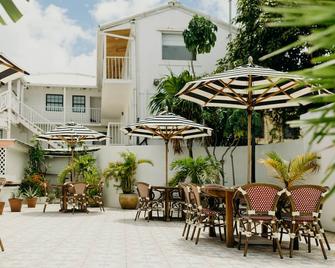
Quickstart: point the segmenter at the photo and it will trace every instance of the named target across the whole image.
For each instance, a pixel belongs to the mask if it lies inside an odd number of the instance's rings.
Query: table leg
[[[226,191],[225,195],[226,207],[226,246],[229,247],[234,247],[234,238],[233,231],[234,233],[233,224],[233,194],[235,194],[231,191]]]

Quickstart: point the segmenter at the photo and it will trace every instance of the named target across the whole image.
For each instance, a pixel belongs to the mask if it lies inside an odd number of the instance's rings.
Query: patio
[[[29,209],[24,206],[22,213],[10,213],[7,206],[0,222],[1,237],[5,247],[5,252],[1,252],[0,263],[0,268],[39,267],[158,267],[215,267],[223,265],[229,267],[244,267],[247,263],[249,267],[258,267],[271,264],[272,267],[332,267],[335,263],[335,254],[334,250],[327,252],[329,259],[325,261],[319,248],[312,249],[312,254],[307,253],[306,246],[302,243],[300,252],[296,252],[292,260],[288,256],[287,243],[283,244],[284,259],[280,260],[277,253],[272,252],[271,246],[250,246],[248,257],[243,257],[243,253],[235,248],[228,248],[218,239],[208,238],[203,232],[200,238],[201,240],[198,245],[181,237],[183,222],[175,221],[171,222],[155,221],[146,222],[142,218],[134,222],[135,211],[129,210],[111,209],[107,208],[105,213],[99,212],[98,208],[90,208],[90,213],[62,214],[58,213],[59,205],[49,205],[45,214],[42,213],[42,205],[38,205],[35,209]],[[332,248],[335,247],[335,235],[328,234]]]

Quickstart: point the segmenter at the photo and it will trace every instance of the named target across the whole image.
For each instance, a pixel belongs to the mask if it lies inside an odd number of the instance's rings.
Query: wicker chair
[[[100,180],[99,184],[98,185],[98,190],[97,194],[96,194],[91,198],[93,199],[95,204],[99,205],[100,211],[101,211],[105,212],[103,198],[103,192],[104,184],[105,184],[104,180]]]
[[[74,183],[70,183],[68,184],[69,188],[69,193],[67,198],[69,204],[72,204],[72,213],[74,213],[76,208],[76,207],[81,210],[84,211],[88,212],[87,208],[88,200],[86,193],[87,188],[89,184],[82,182],[76,182]]]
[[[315,239],[317,246],[319,243],[324,257],[326,260],[327,258],[322,239],[322,235],[327,245],[328,249],[330,249],[328,241],[321,224],[320,217],[321,210],[325,195],[329,188],[317,185],[299,185],[297,186],[289,187],[286,193],[291,205],[291,212],[289,216],[282,217],[284,225],[289,226],[290,234],[290,258],[293,254],[293,242],[296,235],[305,237],[308,247],[308,252],[311,252],[311,238]]]
[[[196,232],[196,237],[195,244],[199,244],[198,243],[201,230],[202,228],[204,232],[206,228],[213,228],[218,227],[220,238],[222,240],[223,240],[221,228],[225,226],[225,222],[223,218],[222,220],[222,215],[219,211],[208,208],[205,208],[202,206],[200,197],[201,189],[199,186],[192,184],[190,186],[194,197],[193,202],[193,206],[196,207],[195,225],[194,225],[191,239],[192,241]]]
[[[260,234],[257,230],[258,226],[264,227],[268,230],[267,235],[272,238],[273,244],[273,251],[277,248],[280,258],[283,258],[277,231],[278,220],[275,215],[278,199],[285,190],[283,190],[279,187],[274,185],[268,184],[255,183],[253,184],[248,184],[238,188],[238,191],[244,196],[247,207],[247,211],[246,215],[241,215],[238,219],[239,223],[239,243],[238,248],[240,249],[242,233],[245,237],[244,256],[247,256],[248,248],[248,243],[251,236]]]
[[[0,178],[0,194],[2,190],[2,189],[5,185],[6,183],[6,179],[4,178]],[[0,237],[0,247],[1,251],[4,251],[4,247],[1,239]]]
[[[197,209],[195,205],[194,207],[195,202],[191,199],[194,199],[193,194],[191,194],[191,186],[185,183],[181,183],[180,182],[179,187],[183,190],[185,198],[183,213],[185,214],[185,222],[182,235],[183,238],[185,236],[186,241],[188,238],[190,229],[195,223],[196,216],[197,214]],[[186,232],[186,236],[185,235]]]

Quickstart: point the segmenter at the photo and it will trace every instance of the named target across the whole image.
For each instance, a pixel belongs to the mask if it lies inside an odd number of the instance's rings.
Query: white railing
[[[121,127],[122,127],[120,122],[110,122],[108,123],[107,138],[107,145],[124,145],[127,137],[121,132]]]
[[[105,59],[105,78],[108,79],[113,79],[130,80],[132,76],[131,75],[131,58],[129,57],[115,57],[107,56]]]
[[[68,122],[74,122],[80,124],[100,124],[101,122],[101,109],[99,108],[73,107],[69,108],[69,110],[65,110],[65,116],[64,113],[64,109],[63,107],[53,106],[46,106],[45,109],[46,112],[51,112],[50,116],[48,116],[50,121],[59,123]]]
[[[7,108],[8,97],[8,93],[6,90],[4,93],[3,91],[0,95],[0,111],[2,111]]]

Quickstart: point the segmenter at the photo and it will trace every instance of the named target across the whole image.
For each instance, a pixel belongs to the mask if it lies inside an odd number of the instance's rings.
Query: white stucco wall
[[[190,62],[179,60],[162,60],[162,32],[175,31],[181,32],[187,28],[189,22],[192,18],[192,15],[188,14],[181,10],[177,9],[171,9],[160,13],[145,17],[135,22],[136,53],[137,89],[137,95],[138,117],[143,118],[149,114],[148,107],[149,100],[155,91],[153,83],[154,79],[159,79],[170,73],[170,70],[177,74],[186,69],[190,70]],[[198,55],[196,61],[194,62],[196,74],[201,75],[212,72],[215,69],[216,61],[224,56],[226,51],[226,47],[228,40],[228,29],[218,25],[217,40],[216,44],[209,54]]]
[[[62,123],[64,120],[64,112],[46,111],[46,94],[62,94],[64,99],[64,107],[66,111],[66,122],[80,120],[81,117],[87,118],[88,123],[89,122],[90,112],[89,108],[91,107],[90,101],[90,97],[101,97],[101,93],[95,88],[66,88],[66,94],[64,97],[64,88],[58,87],[49,87],[33,86],[29,86],[29,88],[25,90],[24,95],[24,103],[28,105],[47,119],[53,122],[58,122]],[[72,95],[82,95],[86,96],[86,108],[87,108],[85,113],[72,113]]]

